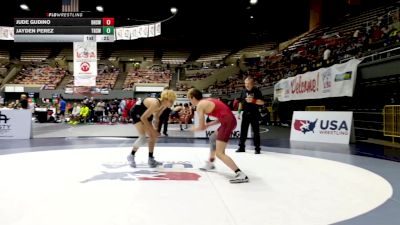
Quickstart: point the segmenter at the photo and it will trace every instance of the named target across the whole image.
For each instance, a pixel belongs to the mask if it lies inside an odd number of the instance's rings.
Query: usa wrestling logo
[[[163,172],[152,170],[143,169],[138,171],[130,172],[107,172],[103,171],[102,173],[95,176],[86,180],[80,182],[82,183],[86,183],[94,181],[107,180],[135,181],[166,181],[170,180],[179,181],[198,181],[200,177],[198,174],[190,172]]]
[[[191,172],[171,171],[159,171],[154,169],[146,168],[145,165],[138,164],[139,170],[135,171],[128,171],[116,172],[112,171],[112,172],[103,171],[99,174],[92,177],[88,179],[81,181],[81,183],[86,183],[94,181],[109,180],[132,181],[194,181],[198,181],[201,176],[196,173]],[[169,169],[174,167],[175,165],[184,169],[193,168],[193,165],[189,162],[165,162],[161,167],[164,169]],[[107,168],[112,169],[116,169],[126,167],[127,165],[126,163],[118,165],[103,165]]]
[[[344,120],[321,120],[315,119],[315,121],[305,120],[300,120],[296,119],[294,122],[294,128],[295,130],[303,133],[303,134],[310,133],[317,133],[325,135],[348,135],[349,133],[349,129],[350,125]]]
[[[296,119],[294,123],[294,129],[301,132],[305,134],[305,133],[310,132],[314,133],[314,130],[316,126],[318,120],[317,118],[314,122],[307,120],[298,120]]]

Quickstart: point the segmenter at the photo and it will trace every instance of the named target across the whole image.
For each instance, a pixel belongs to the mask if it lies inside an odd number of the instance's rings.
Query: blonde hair
[[[169,100],[170,101],[175,102],[175,101],[177,97],[175,92],[171,90],[164,90],[163,92],[162,90],[161,97],[161,101],[165,100]]]

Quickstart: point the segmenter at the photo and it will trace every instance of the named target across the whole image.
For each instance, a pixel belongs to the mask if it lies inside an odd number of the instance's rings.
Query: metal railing
[[[363,61],[363,63],[368,62],[372,62],[374,61],[383,59],[391,57],[398,55],[400,55],[400,47],[396,47],[388,50],[375,53],[365,56],[359,59]]]
[[[383,112],[384,128],[384,136],[387,136],[392,137],[392,141],[394,142],[394,138],[396,137],[400,137],[400,105],[386,105],[384,108]]]

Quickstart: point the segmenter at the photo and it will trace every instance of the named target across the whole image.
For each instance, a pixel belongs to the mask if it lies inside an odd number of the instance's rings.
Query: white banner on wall
[[[121,29],[123,30],[123,40],[130,40],[131,30],[130,28],[125,28]]]
[[[310,72],[281,80],[275,84],[274,91],[274,97],[278,97],[279,101],[301,100],[306,99],[316,99],[334,97],[343,97],[345,96],[352,97],[354,90],[356,78],[357,66],[362,61],[354,59],[342,64],[337,64],[328,68],[322,68],[316,71]]]
[[[152,37],[161,35],[161,22],[157,22],[159,23],[142,25],[133,27],[136,30],[132,30],[132,27],[116,27],[115,30],[115,39],[118,40],[135,40],[133,39]],[[0,40],[14,40],[14,27],[0,27]]]
[[[207,138],[215,131],[219,128],[220,124],[218,124],[207,128],[205,131],[195,132],[195,135],[193,135],[197,138]],[[236,119],[237,123],[237,125],[231,135],[231,138],[240,138],[240,136],[241,118],[239,121],[238,116],[238,112],[236,111],[232,111]],[[199,121],[198,117],[197,112],[195,112],[194,119],[194,124],[196,127],[199,126]],[[249,127],[248,134],[248,138],[250,138],[252,137],[251,128],[251,124]],[[216,118],[210,116],[210,120],[216,120]],[[207,118],[207,116],[204,117]]]
[[[78,75],[74,76],[74,86],[78,86],[91,87],[96,86],[96,76],[86,75]]]
[[[155,25],[155,36],[157,36],[161,35],[161,22],[157,23]]]
[[[123,33],[122,28],[115,28],[115,33],[114,33],[116,41],[117,40],[123,39],[122,38],[122,31]]]
[[[322,112],[300,111],[295,111],[293,114],[291,130],[290,140],[294,141],[313,142],[332,143],[345,144],[349,144],[352,128],[352,122],[353,112]]]
[[[146,38],[161,35],[161,23],[157,23],[155,24],[149,24],[130,27],[122,27],[116,28],[116,40],[135,40],[141,38]]]
[[[149,32],[148,27],[148,25],[141,25],[143,26],[139,26],[140,32],[140,37],[143,38],[147,38],[148,36],[148,30]]]
[[[155,35],[155,24],[150,24],[149,27],[149,33],[148,37],[154,37]]]
[[[138,28],[136,27],[132,27],[134,28],[129,28],[130,30],[130,36],[131,40],[134,40],[139,38],[138,33]]]
[[[97,73],[97,47],[96,42],[73,42],[74,64],[74,86],[88,86],[83,84],[93,84],[88,82],[87,82],[90,76],[90,80],[94,80],[94,84],[90,86],[95,86],[95,84]],[[85,80],[79,80],[83,78]]]
[[[0,109],[0,139],[30,139],[32,130],[32,115],[31,110],[18,110]]]

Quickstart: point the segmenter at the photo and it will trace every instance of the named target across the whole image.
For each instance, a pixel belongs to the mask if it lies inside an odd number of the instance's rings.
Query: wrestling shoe
[[[242,183],[249,182],[249,177],[248,179],[247,175],[240,171],[241,172],[238,172],[234,178],[228,181],[230,181],[230,183]]]

